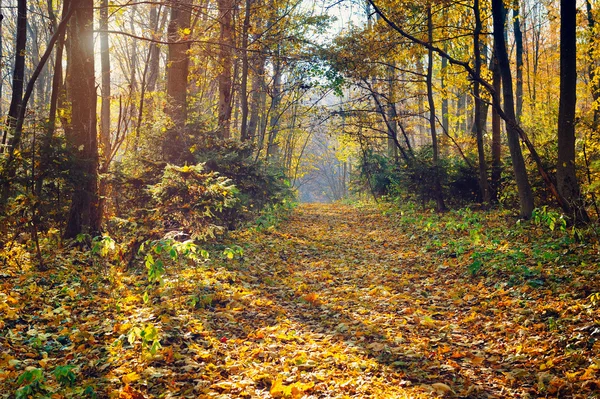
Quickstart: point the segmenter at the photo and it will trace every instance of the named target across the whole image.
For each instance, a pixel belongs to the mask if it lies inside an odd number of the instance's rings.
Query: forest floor
[[[436,397],[487,398],[529,397],[600,398],[600,307],[592,294],[600,291],[598,243],[577,241],[568,234],[530,223],[515,224],[516,219],[497,213],[462,211],[441,216],[434,213],[386,211],[377,206],[302,205],[277,227],[261,230],[251,229],[233,234],[229,239],[244,249],[243,256],[218,256],[200,266],[167,266],[163,285],[148,284],[143,266],[128,271],[96,257],[65,251],[54,259],[53,270],[42,273],[28,269],[24,260],[0,269],[0,397],[89,397],[130,399],[187,397],[192,398],[425,398]]]

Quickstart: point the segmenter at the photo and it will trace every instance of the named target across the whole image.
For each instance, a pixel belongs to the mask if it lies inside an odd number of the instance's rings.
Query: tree
[[[168,35],[169,39],[167,69],[167,90],[168,104],[165,111],[172,121],[172,127],[166,131],[163,143],[163,156],[166,161],[172,163],[179,163],[185,156],[187,152],[187,140],[185,132],[185,125],[187,117],[187,83],[189,71],[189,42],[182,42],[182,39],[186,38],[191,34],[190,27],[191,14],[190,7],[190,0],[170,0],[171,12],[170,21],[168,27]]]
[[[509,121],[505,124],[507,133],[509,150],[511,155],[513,170],[516,182],[520,203],[520,216],[526,218],[530,218],[534,208],[534,203],[532,190],[528,179],[527,172],[519,141],[519,133],[516,128],[517,126],[514,106],[512,78],[504,34],[505,18],[506,13],[502,0],[492,0],[493,31],[495,54],[497,59],[499,72],[502,82],[503,95],[504,105],[503,109]]]
[[[231,137],[231,131],[232,94],[233,82],[232,72],[234,43],[232,19],[233,19],[234,0],[217,0],[218,7],[220,31],[220,48],[219,52],[220,66],[220,72],[218,76],[219,104],[218,107],[218,125],[220,138],[227,139]]]
[[[427,93],[429,108],[429,121],[433,152],[434,186],[435,191],[434,195],[436,202],[436,208],[438,212],[446,211],[439,174],[440,172],[439,165],[439,153],[436,129],[436,123],[435,105],[433,95],[433,84],[432,80],[433,72],[433,52],[430,47],[428,50],[428,65],[426,78],[427,88]],[[427,9],[428,43],[433,44],[433,26],[431,4],[428,4]]]
[[[94,66],[94,49],[93,26],[94,7],[93,0],[73,0],[70,6],[74,8],[74,13],[69,23],[68,30],[67,56],[68,60],[66,79],[67,92],[70,105],[69,112],[69,122],[65,129],[68,146],[74,157],[74,165],[70,175],[74,186],[69,213],[64,233],[64,238],[73,238],[82,233],[94,235],[100,231],[101,211],[99,207],[98,184],[98,166],[99,162],[98,149],[96,103],[96,88]]]
[[[577,71],[576,67],[577,55],[576,50],[577,30],[576,16],[577,12],[575,0],[561,0],[560,62],[560,93],[558,123],[558,159],[556,176],[558,193],[564,198],[564,210],[578,222],[587,223],[589,219],[582,200],[579,185],[576,174],[575,161],[575,118]]]

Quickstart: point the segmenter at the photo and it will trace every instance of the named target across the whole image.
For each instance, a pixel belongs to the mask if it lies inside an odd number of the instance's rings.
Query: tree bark
[[[586,224],[589,220],[582,198],[576,174],[575,161],[575,115],[577,74],[576,61],[577,57],[576,50],[576,26],[576,0],[561,0],[560,62],[560,93],[558,123],[558,160],[556,177],[557,181],[557,190],[564,200],[563,208],[577,222]]]
[[[249,105],[250,109],[250,116],[247,131],[248,140],[254,141],[257,135],[257,130],[259,123],[260,115],[264,110],[264,105],[266,98],[264,87],[264,78],[266,57],[261,53],[256,54],[255,62],[255,66],[252,81],[250,103]]]
[[[242,35],[242,67],[241,78],[240,93],[241,113],[242,111],[241,122],[240,137],[242,142],[248,141],[249,137],[248,132],[248,117],[249,113],[248,102],[248,91],[247,93],[249,67],[248,46],[248,38],[250,25],[250,21],[252,0],[245,0],[245,14]]]
[[[510,153],[520,202],[520,216],[524,218],[530,218],[534,208],[533,194],[528,179],[526,168],[519,141],[519,133],[516,129],[516,120],[513,96],[513,91],[512,78],[504,34],[505,18],[505,11],[503,0],[492,0],[493,32],[495,51],[498,62],[498,66],[502,81],[504,105],[504,112],[509,120],[515,123],[505,123],[507,133],[508,143]]]
[[[172,163],[179,163],[187,153],[187,138],[185,132],[185,125],[187,117],[187,83],[189,71],[189,43],[178,43],[189,34],[191,16],[190,7],[190,0],[171,0],[171,16],[168,28],[168,36],[169,40],[167,70],[167,96],[169,100],[166,111],[172,122],[172,127],[167,130],[163,144],[163,156],[166,161]]]
[[[521,119],[523,104],[523,37],[521,29],[519,10],[520,7],[519,0],[513,0],[513,26],[515,42],[516,75],[515,90],[515,96],[516,108],[515,113],[517,122],[521,124]]]
[[[590,0],[586,0],[586,13],[587,17],[589,38],[588,43],[589,48],[588,51],[589,62],[588,67],[588,74],[590,85],[590,90],[594,101],[597,106],[593,112],[592,131],[596,131],[600,125],[600,81],[596,78],[597,74],[597,70],[600,66],[595,56],[594,47],[598,39],[595,35],[596,22],[593,13],[592,6]]]
[[[279,57],[279,51],[277,51],[276,58],[274,61],[274,73],[272,91],[272,97],[270,109],[269,129],[267,147],[267,159],[275,162],[279,162],[280,152],[280,148],[278,140],[279,128],[279,122],[281,118],[280,107],[282,96],[281,84],[282,74],[282,66]]]
[[[56,47],[50,100],[50,106],[48,120],[46,127],[46,132],[42,142],[42,146],[39,173],[35,183],[35,192],[39,199],[42,193],[43,182],[50,165],[50,155],[52,140],[54,135],[56,124],[56,116],[60,97],[64,98],[63,69],[63,54],[65,43],[65,33],[61,30],[58,37]],[[54,32],[58,31],[58,26],[52,8],[52,0],[48,0],[48,8]],[[68,15],[70,0],[66,0],[63,3],[62,20]]]
[[[234,5],[232,0],[217,0],[219,16],[220,32],[220,49],[219,54],[221,71],[217,79],[219,90],[218,120],[219,134],[222,139],[229,139],[231,134],[232,91],[233,83],[232,74],[234,41],[232,19]]]
[[[482,120],[481,115],[483,110],[480,89],[480,84],[477,80],[473,82],[474,108],[474,125],[476,137],[478,153],[479,186],[482,199],[484,203],[489,203],[490,197],[487,176],[487,169],[484,145]],[[480,12],[480,5],[479,0],[474,0],[475,27],[473,36],[474,60],[474,69],[476,74],[480,76],[482,63],[480,45],[481,47],[480,38],[482,27]]]
[[[25,61],[27,34],[27,0],[18,0],[17,9],[16,44],[15,45],[15,59],[12,82],[12,92],[7,121],[7,127],[4,131],[2,143],[2,148],[5,149],[9,135],[13,133],[21,104],[24,87]],[[9,147],[8,152],[12,153],[19,144],[19,138],[13,137],[8,143]]]
[[[68,33],[69,39],[67,48],[68,60],[68,65],[66,81],[68,97],[70,101],[70,125],[66,136],[68,145],[74,156],[74,167],[71,171],[71,178],[74,185],[69,214],[64,233],[64,238],[73,238],[82,233],[94,235],[100,231],[101,216],[98,201],[98,154],[96,98],[96,91],[94,67],[94,50],[93,25],[94,7],[93,0],[73,0],[71,5],[74,9],[74,14],[69,24]]]
[[[499,202],[499,195],[502,167],[502,155],[501,132],[501,119],[494,107],[492,107],[492,162],[491,185],[492,201]],[[491,62],[492,82],[494,89],[496,93],[501,93],[501,78],[495,55],[494,55]]]
[[[436,202],[436,210],[439,212],[446,211],[440,179],[439,156],[436,128],[436,120],[435,107],[433,95],[433,84],[432,80],[433,72],[433,51],[428,48],[428,63],[426,79],[428,104],[429,106],[429,122],[432,142],[433,156],[433,169],[434,195]],[[433,28],[431,4],[427,6],[428,39],[429,43],[433,43]]]

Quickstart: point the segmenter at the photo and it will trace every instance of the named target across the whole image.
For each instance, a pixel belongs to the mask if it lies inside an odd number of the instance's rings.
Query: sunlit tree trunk
[[[187,117],[187,84],[189,69],[189,51],[190,43],[180,43],[189,36],[191,14],[189,0],[172,0],[170,4],[171,14],[168,30],[169,43],[168,48],[167,75],[167,93],[168,103],[165,110],[172,122],[172,127],[166,132],[163,144],[163,157],[167,162],[178,163],[187,155],[187,142],[185,130],[185,125]]]
[[[494,27],[493,33],[495,46],[495,52],[498,62],[498,66],[502,81],[503,96],[504,104],[504,111],[510,123],[505,123],[507,134],[509,147],[520,203],[520,216],[526,218],[530,218],[534,208],[533,194],[529,182],[526,168],[520,145],[519,133],[516,128],[516,118],[514,109],[513,89],[511,71],[506,47],[504,31],[505,21],[505,11],[503,0],[492,0],[493,27]]]
[[[269,126],[267,148],[267,158],[278,163],[280,155],[280,149],[278,140],[279,128],[279,124],[281,116],[280,109],[280,105],[282,97],[281,83],[282,77],[282,66],[279,57],[279,51],[277,51],[277,56],[274,62],[274,73],[272,89],[272,101],[271,99]]]
[[[576,44],[577,36],[576,32],[577,26],[576,21],[577,15],[576,0],[561,0],[560,62],[560,93],[558,123],[558,160],[556,177],[557,181],[557,190],[564,200],[563,209],[578,222],[587,223],[589,219],[582,200],[575,167],[575,117],[577,72],[576,59],[577,61]]]
[[[100,168],[101,174],[107,173],[109,167],[111,151],[111,114],[110,109],[111,85],[110,56],[109,52],[108,23],[108,0],[101,0],[101,4],[99,12],[99,21],[100,31],[99,35],[100,43],[101,73],[101,99],[100,132],[101,157]],[[100,213],[104,215],[108,186],[107,178],[101,178],[99,184],[99,203]]]
[[[70,101],[70,124],[67,130],[67,142],[74,157],[75,166],[71,173],[71,178],[74,185],[69,214],[64,233],[64,238],[75,238],[79,233],[97,234],[100,230],[101,217],[98,202],[98,148],[96,124],[96,89],[94,68],[93,7],[93,0],[73,0],[72,7],[76,8],[69,24],[68,33],[69,39],[67,48],[68,64],[66,81],[68,97]]]

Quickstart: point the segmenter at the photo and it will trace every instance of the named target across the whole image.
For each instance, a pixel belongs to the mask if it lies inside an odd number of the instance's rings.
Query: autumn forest
[[[600,398],[600,2],[594,0],[147,0],[0,0],[0,398],[101,398],[124,399],[177,398]]]

